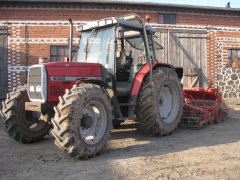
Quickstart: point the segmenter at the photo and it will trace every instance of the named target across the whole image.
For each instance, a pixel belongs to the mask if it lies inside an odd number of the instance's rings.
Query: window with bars
[[[160,24],[176,24],[176,14],[159,14],[158,19]]]
[[[51,46],[50,49],[50,61],[53,62],[64,62],[69,56],[69,47],[67,46]],[[73,56],[73,61],[76,61],[76,53],[74,53]],[[76,47],[73,47],[73,51],[75,48]]]
[[[229,49],[228,52],[228,60],[227,67],[238,68],[240,68],[240,49]]]

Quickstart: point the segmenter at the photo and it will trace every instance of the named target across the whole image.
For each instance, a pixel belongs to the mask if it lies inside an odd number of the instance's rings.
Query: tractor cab
[[[154,30],[150,26],[146,26],[146,32],[147,38],[144,37],[144,29],[141,21],[133,15],[122,16],[124,17],[103,19],[86,25],[82,25],[78,28],[81,33],[77,60],[78,62],[97,63],[101,63],[103,70],[103,81],[106,82],[108,87],[114,90],[115,93],[118,97],[123,96],[129,96],[134,78],[136,74],[147,62],[156,61],[155,49],[162,49],[161,46],[153,41]],[[148,54],[150,58],[146,56]]]

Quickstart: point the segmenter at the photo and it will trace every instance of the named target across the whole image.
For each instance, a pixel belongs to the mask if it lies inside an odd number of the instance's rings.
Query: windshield
[[[109,28],[98,29],[94,29],[90,31],[82,32],[80,42],[77,60],[79,62],[86,62],[99,63],[103,65],[104,67],[109,68],[113,68],[114,60],[114,56],[115,48],[114,50],[115,44],[114,46],[115,32],[115,27],[107,27]]]

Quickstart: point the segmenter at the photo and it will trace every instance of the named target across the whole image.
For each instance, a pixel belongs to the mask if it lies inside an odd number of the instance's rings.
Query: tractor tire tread
[[[110,137],[110,132],[112,128],[113,111],[110,103],[110,99],[105,90],[98,85],[90,84],[82,84],[78,85],[74,85],[71,90],[66,90],[66,93],[62,97],[62,99],[56,107],[54,108],[56,113],[53,119],[52,117],[52,123],[55,124],[51,132],[55,138],[54,143],[61,149],[69,155],[74,158],[87,159],[94,156],[99,153],[105,150],[107,141]],[[87,92],[92,90],[99,94],[104,92],[105,96],[101,94],[107,104],[110,113],[106,114],[111,121],[111,125],[106,128],[108,128],[105,139],[102,143],[105,144],[99,144],[91,146],[86,146],[86,144],[78,139],[78,134],[74,131],[77,125],[73,120],[72,114],[74,114],[74,106],[78,107],[80,102],[84,100]]]
[[[139,120],[140,124],[140,128],[146,133],[155,136],[165,136],[170,134],[177,129],[176,128],[176,127],[170,129],[166,129],[162,127],[158,124],[157,120],[159,116],[159,112],[154,103],[153,102],[155,98],[156,100],[156,95],[158,92],[153,88],[151,88],[149,82],[150,78],[148,75],[144,80],[143,84],[138,97],[137,109],[136,110],[137,119]],[[169,68],[162,67],[160,68],[153,69],[153,74],[152,78],[153,82],[160,82],[162,78],[169,77],[167,78],[173,79],[177,84],[178,79],[177,75],[175,71]],[[176,126],[181,121],[180,117],[176,117]],[[181,114],[182,110],[179,110],[178,114]],[[182,100],[182,95],[180,98],[180,103]],[[182,105],[180,105],[180,108],[182,108]],[[180,84],[179,87],[177,88],[180,88]]]
[[[24,85],[16,88],[11,92],[7,94],[7,98],[3,104],[2,111],[1,109],[2,114],[2,118],[0,121],[0,122],[4,129],[8,134],[11,138],[17,141],[28,144],[31,143],[39,141],[44,138],[45,135],[47,135],[50,128],[50,126],[48,125],[44,126],[43,131],[38,137],[31,137],[30,135],[26,135],[23,131],[19,126],[17,122],[17,116],[16,112],[19,101],[23,96],[27,96],[27,94],[26,85]]]

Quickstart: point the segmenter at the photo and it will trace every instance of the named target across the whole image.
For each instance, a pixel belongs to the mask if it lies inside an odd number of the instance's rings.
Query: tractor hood
[[[93,63],[74,62],[54,62],[52,63],[48,63],[44,64],[46,68],[48,74],[48,78],[49,76],[51,80],[58,80],[55,78],[60,78],[59,81],[60,80],[64,81],[69,80],[68,76],[69,77],[72,77],[70,78],[71,80],[75,80],[80,77],[101,77],[101,64]],[[61,79],[60,76],[61,77],[63,78]]]
[[[65,92],[65,89],[71,89],[74,84],[76,83],[77,79],[82,78],[100,79],[102,75],[101,70],[102,72],[102,69],[101,64],[93,63],[73,62],[57,62],[55,63],[49,63],[45,64],[48,78],[48,101],[58,101],[58,96],[62,96]]]
[[[72,62],[53,62],[51,63],[45,63],[31,66],[29,70],[28,79],[28,93],[31,101],[50,102],[57,102],[59,96],[61,96],[65,93],[65,89],[71,89],[74,84],[76,83],[79,78],[100,79],[102,78],[102,68],[101,64],[94,63]]]

